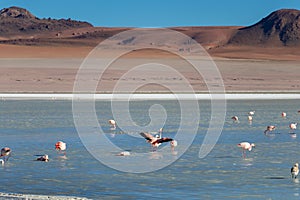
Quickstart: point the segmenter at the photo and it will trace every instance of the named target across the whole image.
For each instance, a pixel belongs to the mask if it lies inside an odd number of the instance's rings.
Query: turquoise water
[[[242,101],[236,100],[228,102],[226,119],[222,134],[214,148],[209,155],[202,159],[198,157],[199,149],[207,129],[210,119],[210,105],[208,101],[200,101],[201,112],[198,133],[193,143],[183,155],[172,164],[158,171],[138,174],[121,172],[110,168],[102,164],[87,152],[78,135],[74,125],[72,113],[72,101],[22,101],[0,101],[0,146],[10,146],[13,152],[11,157],[4,167],[0,167],[1,181],[0,191],[10,193],[57,195],[68,195],[86,197],[96,199],[149,199],[153,198],[170,199],[300,199],[300,183],[290,179],[290,169],[293,164],[300,161],[299,142],[299,137],[293,138],[288,127],[290,122],[298,122],[300,117],[297,112],[300,108],[300,101],[294,100],[276,100]],[[111,130],[106,121],[112,118],[109,102],[99,101],[96,105],[98,121],[106,135],[113,143],[131,151],[133,157],[135,151],[150,151],[149,145],[142,139],[129,136],[121,129]],[[177,101],[136,101],[131,104],[132,119],[138,124],[144,125],[149,123],[148,110],[152,104],[161,104],[166,109],[168,116],[164,129],[164,136],[173,137],[179,127],[180,117],[180,112]],[[243,141],[255,142],[256,146],[251,152],[247,152],[247,158],[243,159],[237,144]],[[67,158],[61,157],[54,149],[54,143],[60,139],[67,143]],[[40,162],[34,161],[37,154],[49,154],[50,162]],[[272,135],[267,136],[263,133],[267,125],[274,125],[278,127]],[[247,113],[251,110],[256,110],[252,124],[247,121]],[[240,122],[235,124],[230,118],[234,115],[239,116]],[[280,117],[283,111],[287,113],[287,118]],[[115,156],[115,152],[108,152],[111,156]],[[155,159],[165,159],[159,156]]]

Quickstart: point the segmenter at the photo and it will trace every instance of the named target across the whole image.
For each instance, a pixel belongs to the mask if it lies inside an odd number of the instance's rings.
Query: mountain
[[[232,36],[228,43],[232,45],[267,46],[300,46],[300,11],[293,9],[281,9],[272,13],[255,24],[251,26],[247,27],[241,28]]]
[[[35,34],[51,32],[57,32],[75,28],[92,27],[91,23],[85,22],[77,21],[69,19],[60,19],[58,20],[49,18],[47,19],[40,19],[29,12],[28,10],[21,8],[13,6],[14,7],[6,8],[0,10],[0,37],[9,37],[26,35],[31,34]]]
[[[128,27],[93,27],[91,23],[78,21],[67,19],[53,19],[49,18],[40,19],[32,14],[28,10],[17,7],[11,7],[0,10],[0,44],[9,44],[37,46],[95,46],[100,42],[120,32],[132,29]],[[235,26],[219,26],[211,27],[207,26],[181,27],[171,27],[172,30],[178,31],[191,37],[212,53],[216,52],[227,51],[229,47],[232,52],[232,47],[236,48],[251,48],[266,47],[270,48],[275,47],[300,47],[300,11],[293,9],[282,9],[272,13],[255,24],[247,27]],[[184,43],[178,43],[177,46],[184,45]],[[240,51],[237,49],[236,52]]]

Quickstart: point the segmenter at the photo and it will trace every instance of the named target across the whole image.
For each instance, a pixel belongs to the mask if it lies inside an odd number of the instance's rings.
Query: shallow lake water
[[[71,101],[48,100],[2,100],[0,104],[0,143],[1,147],[8,146],[12,149],[12,155],[9,160],[4,166],[0,167],[1,181],[0,191],[8,193],[36,194],[47,195],[66,195],[84,197],[95,199],[149,199],[153,198],[172,199],[300,199],[300,184],[298,180],[291,180],[290,169],[293,164],[300,161],[299,142],[299,136],[295,138],[288,126],[292,122],[298,122],[300,117],[297,111],[300,109],[300,100],[232,100],[227,102],[227,109],[224,126],[221,135],[213,149],[206,157],[200,159],[198,153],[210,121],[210,101],[199,101],[200,109],[200,119],[196,136],[191,146],[171,164],[159,170],[146,173],[129,173],[116,170],[104,165],[90,154],[81,141],[74,124]],[[168,155],[159,155],[159,152],[152,152],[150,147],[143,138],[132,137],[119,127],[112,131],[107,122],[112,116],[110,102],[106,101],[97,101],[95,107],[97,114],[97,119],[106,137],[113,143],[130,152],[132,157],[141,152],[153,153],[154,159],[163,161]],[[177,101],[135,101],[130,104],[130,111],[135,122],[140,125],[145,125],[149,123],[148,108],[154,104],[159,104],[165,108],[167,115],[163,136],[168,137],[174,137],[180,125],[181,112]],[[255,142],[256,146],[252,151],[246,153],[246,158],[242,159],[242,151],[236,145],[243,141]],[[67,143],[67,154],[64,158],[55,151],[54,143],[61,139]],[[39,162],[34,160],[41,154],[49,154],[50,162]],[[265,136],[264,131],[269,124],[277,127],[274,132]],[[251,110],[256,110],[251,124],[247,119],[247,113]],[[239,123],[233,122],[231,117],[235,115],[239,116]],[[108,151],[107,156],[115,156],[117,152]],[[287,112],[287,118],[281,118],[281,112]],[[179,140],[177,149],[184,142]],[[296,135],[300,131],[295,129]],[[127,159],[119,156],[118,159]]]

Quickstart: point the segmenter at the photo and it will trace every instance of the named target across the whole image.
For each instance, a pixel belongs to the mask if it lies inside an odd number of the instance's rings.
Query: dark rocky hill
[[[229,44],[236,45],[248,45],[253,46],[257,45],[266,46],[300,46],[300,11],[293,9],[284,9],[273,12],[269,15],[257,23],[251,26],[239,29],[236,34],[235,33],[229,41]]]
[[[74,28],[91,27],[93,26],[90,23],[86,22],[77,21],[69,19],[60,19],[58,20],[49,18],[47,19],[40,19],[35,16],[25,9],[17,7],[11,7],[9,8],[5,8],[0,11],[0,36],[4,37],[8,37],[17,35],[36,34],[47,32],[57,32],[66,30]]]

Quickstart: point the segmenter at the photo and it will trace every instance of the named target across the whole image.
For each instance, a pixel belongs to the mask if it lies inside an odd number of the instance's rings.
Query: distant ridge
[[[100,42],[120,32],[133,29],[129,27],[93,27],[91,23],[78,21],[67,19],[56,19],[46,18],[40,19],[35,16],[26,9],[13,6],[9,8],[3,8],[0,12],[0,44],[10,44],[30,46],[95,46]],[[253,48],[262,47],[292,47],[296,48],[300,47],[300,11],[293,9],[284,9],[275,11],[255,24],[247,27],[235,26],[217,26],[211,27],[207,26],[181,27],[171,27],[169,28],[187,35],[198,42],[205,48],[211,52],[215,52],[226,51],[230,48],[244,48],[249,47]],[[180,49],[184,42],[177,43],[175,48]]]
[[[300,46],[300,11],[293,9],[281,9],[272,13],[255,24],[251,26],[239,29],[231,38],[228,43],[232,45],[248,45],[253,46],[257,45],[266,46]]]
[[[27,10],[25,9],[13,6],[14,7],[4,8],[0,11],[0,36],[7,37],[17,35],[36,34],[45,32],[62,31],[74,28],[91,27],[93,26],[90,23],[86,22],[77,21],[69,19],[60,19],[58,20],[49,18],[47,19],[40,19],[36,17]]]

